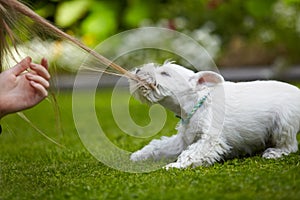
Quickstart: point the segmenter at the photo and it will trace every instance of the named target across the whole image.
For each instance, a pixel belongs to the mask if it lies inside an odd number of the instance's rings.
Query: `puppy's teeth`
[[[159,95],[161,95],[161,94],[158,88],[156,86],[155,88],[155,92]]]

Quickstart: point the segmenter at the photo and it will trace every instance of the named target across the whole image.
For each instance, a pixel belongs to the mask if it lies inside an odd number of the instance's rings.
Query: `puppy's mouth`
[[[130,92],[138,99],[143,102],[154,103],[156,103],[161,100],[169,94],[168,90],[156,82],[155,75],[154,73],[146,72],[141,72],[138,68],[135,72],[136,77],[141,81],[130,80]]]

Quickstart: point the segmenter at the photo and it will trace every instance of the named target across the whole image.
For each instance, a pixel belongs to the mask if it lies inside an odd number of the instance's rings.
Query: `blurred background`
[[[220,70],[226,78],[233,80],[267,79],[272,78],[295,80],[300,80],[300,55],[300,0],[173,0],[154,0],[150,1],[142,0],[50,0],[46,1],[34,0],[25,0],[24,2],[39,14],[70,34],[76,37],[88,46],[93,47],[110,37],[118,33],[135,28],[144,27],[162,27],[181,32],[191,37],[204,47],[213,59]],[[63,72],[71,71],[73,65],[69,59],[66,63],[57,64],[58,68],[64,68]],[[54,47],[69,52],[75,51],[61,44]],[[59,61],[59,55],[56,50],[55,59]],[[78,60],[82,58],[76,56]]]

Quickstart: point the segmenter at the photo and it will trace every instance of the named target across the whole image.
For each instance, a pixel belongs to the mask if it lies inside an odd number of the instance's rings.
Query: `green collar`
[[[197,110],[201,107],[202,107],[202,106],[207,98],[208,98],[209,94],[208,92],[208,94],[201,98],[198,102],[193,108],[190,113],[189,112],[186,119],[183,119],[182,117],[181,122],[182,124],[187,125],[190,121],[190,120]]]

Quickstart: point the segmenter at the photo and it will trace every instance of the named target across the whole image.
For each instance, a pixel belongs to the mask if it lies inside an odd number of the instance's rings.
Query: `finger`
[[[47,68],[43,66],[38,64],[32,63],[31,62],[30,67],[33,71],[34,72],[39,75],[48,80],[51,78],[51,77],[47,69],[45,69]]]
[[[45,88],[49,88],[50,85],[48,81],[42,77],[38,75],[34,75],[30,73],[27,73],[26,76],[28,80],[33,81],[40,84],[41,85]]]
[[[41,84],[37,83],[34,81],[30,81],[31,86],[36,89],[36,90],[39,94],[42,99],[41,100],[48,96],[48,92]]]
[[[28,68],[30,67],[31,59],[30,57],[27,57],[24,59],[12,68],[11,69],[12,73],[17,76],[21,74],[23,72]]]
[[[43,65],[48,71],[48,62],[46,58],[42,58],[41,63],[42,67]]]

